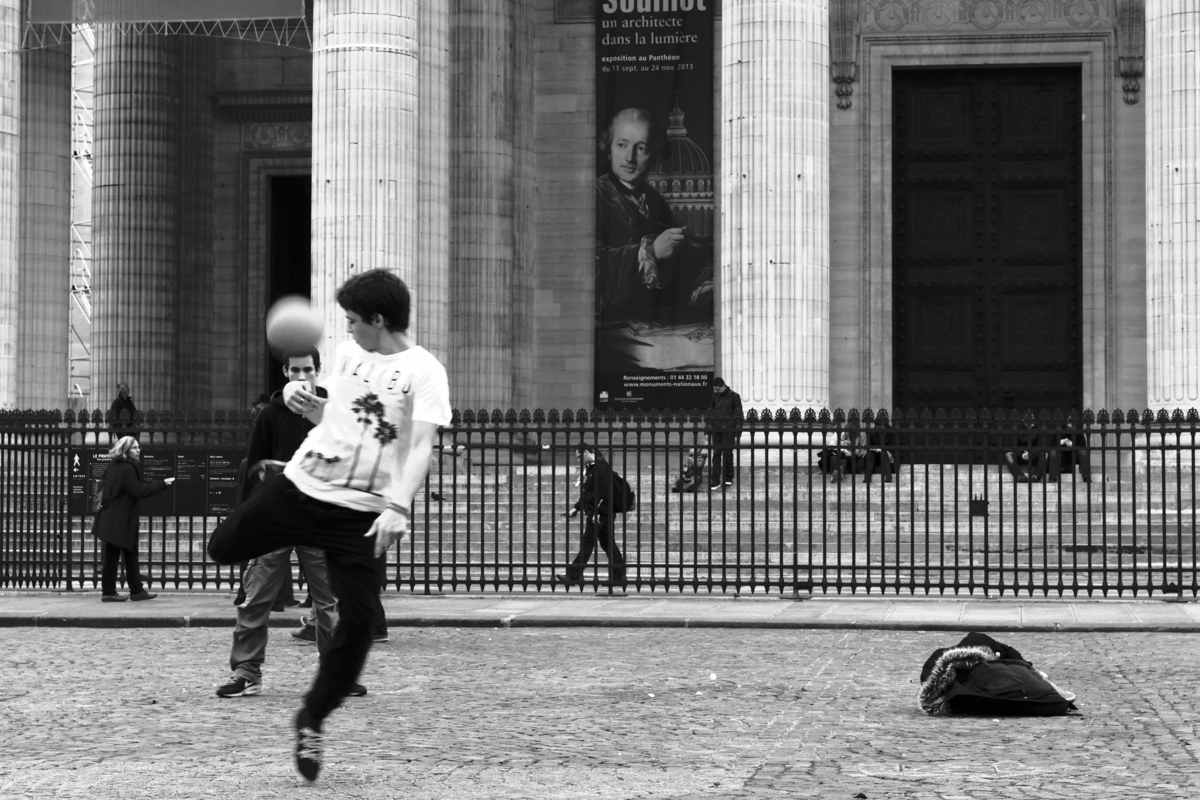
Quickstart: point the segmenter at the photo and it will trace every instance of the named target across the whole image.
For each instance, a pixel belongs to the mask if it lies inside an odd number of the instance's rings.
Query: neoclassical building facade
[[[683,114],[673,141],[685,178],[655,172],[716,236],[716,369],[751,407],[1036,406],[1190,408],[1200,394],[1200,252],[1200,4],[1169,0],[722,0],[716,24],[715,164],[688,159]],[[396,270],[415,291],[414,337],[446,362],[457,408],[589,408],[592,396],[595,73],[591,0],[315,0],[299,47],[212,36],[138,34],[100,24],[95,45],[91,407],[106,408],[118,379],[130,383],[141,409],[244,409],[272,380],[262,320],[273,297],[306,290],[326,312],[327,351],[345,332],[332,292],[350,273],[379,266]],[[67,393],[71,53],[69,44],[29,47],[20,0],[0,0],[0,408],[64,408]]]

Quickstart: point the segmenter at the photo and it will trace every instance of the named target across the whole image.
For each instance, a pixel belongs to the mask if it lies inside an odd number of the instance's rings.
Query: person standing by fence
[[[736,477],[735,448],[740,435],[744,419],[740,395],[729,387],[720,376],[713,379],[713,395],[707,414],[706,425],[711,451],[710,459],[709,488],[716,489],[732,485]]]
[[[252,560],[241,578],[246,597],[238,607],[230,658],[233,673],[229,681],[216,690],[217,696],[230,698],[261,694],[262,688],[262,666],[266,654],[269,618],[282,586],[291,582],[290,555],[295,548],[313,598],[314,640],[322,656],[328,650],[336,623],[336,598],[330,584],[329,571],[324,552],[316,548],[299,546],[282,548]],[[257,418],[248,453],[249,473],[256,488],[279,471],[298,449],[314,426],[311,421],[287,408],[280,390]],[[306,354],[289,356],[283,370],[288,380],[307,382],[310,391],[323,398],[327,392],[315,384],[320,368],[320,355],[315,349]],[[350,694],[361,696],[367,690],[356,684]]]
[[[328,400],[308,390],[303,382],[291,382],[284,388],[285,405],[294,412],[307,415],[316,425],[280,475],[274,476],[227,517],[212,534],[207,553],[217,564],[231,564],[289,546],[301,545],[324,549],[339,606],[339,620],[333,640],[294,720],[296,768],[306,780],[315,781],[323,762],[323,722],[353,690],[372,644],[372,622],[381,614],[379,557],[410,532],[411,502],[423,485],[438,428],[451,420],[448,379],[441,362],[409,339],[410,295],[407,286],[395,274],[377,269],[353,275],[337,290],[336,301],[344,311],[351,340],[339,344],[325,385]]]
[[[110,406],[110,418],[109,427],[115,436],[121,436],[128,435],[136,438],[139,433],[133,426],[134,416],[138,411],[132,399],[130,389],[126,382],[121,381],[117,383],[118,394]],[[128,418],[123,423],[123,417]]]
[[[142,480],[141,446],[133,436],[123,436],[110,450],[111,460],[104,473],[100,487],[100,508],[96,515],[91,533],[105,543],[101,577],[102,602],[141,601],[154,599],[157,595],[144,589],[139,570],[137,550],[140,520],[139,511],[140,499],[158,494],[174,482],[174,478]],[[118,593],[116,587],[117,563],[124,558],[126,582],[130,592],[129,598]]]

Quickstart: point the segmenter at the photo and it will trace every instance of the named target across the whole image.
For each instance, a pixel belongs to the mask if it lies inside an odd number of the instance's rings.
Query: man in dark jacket
[[[115,436],[130,435],[137,439],[139,432],[132,425],[137,409],[131,397],[130,388],[126,382],[122,381],[117,383],[118,395],[110,405],[110,421],[109,425]],[[127,422],[122,423],[122,414],[127,418]]]
[[[241,697],[259,694],[262,690],[261,666],[265,659],[269,617],[282,584],[291,580],[290,557],[293,547],[274,551],[251,561],[243,577],[245,600],[239,605],[230,658],[232,678],[215,692],[220,697]],[[282,392],[276,392],[269,403],[258,416],[248,453],[248,480],[255,486],[272,478],[293,455],[314,426],[308,419],[289,410],[283,402]],[[296,552],[304,569],[312,598],[318,650],[323,654],[330,643],[336,622],[336,597],[333,593],[324,551],[308,547],[295,547]],[[304,380],[315,388],[320,362],[319,354],[314,350],[305,355],[288,357],[284,372],[289,380]],[[318,386],[315,391],[324,398],[326,391]]]
[[[581,495],[568,516],[573,518],[582,510],[585,514],[586,522],[579,551],[566,570],[566,575],[555,575],[555,582],[568,586],[583,586],[583,571],[591,557],[598,542],[608,557],[609,563],[609,580],[605,584],[624,588],[626,581],[625,560],[617,544],[613,523],[613,471],[596,446],[582,443],[577,449],[583,468]]]
[[[740,395],[731,389],[720,376],[713,380],[713,395],[706,418],[706,428],[711,450],[709,480],[709,489],[732,485],[736,476],[734,450],[741,432],[744,417]]]

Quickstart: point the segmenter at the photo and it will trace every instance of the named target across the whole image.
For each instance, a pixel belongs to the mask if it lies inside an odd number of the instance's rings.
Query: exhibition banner
[[[715,0],[596,0],[596,96],[597,142],[595,290],[596,304],[595,400],[597,408],[703,408],[709,405],[714,364],[713,270],[715,177],[713,168]]]

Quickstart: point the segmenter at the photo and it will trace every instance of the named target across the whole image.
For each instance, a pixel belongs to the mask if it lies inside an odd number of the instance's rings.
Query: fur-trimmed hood
[[[944,716],[952,714],[1046,716],[1065,714],[1077,708],[1073,705],[1074,694],[1062,692],[1015,649],[981,633],[971,632],[955,646],[935,651],[926,662],[921,673],[922,684],[918,697],[920,709],[930,716]]]
[[[922,711],[931,716],[943,716],[952,713],[946,705],[947,695],[957,682],[960,674],[964,674],[980,664],[995,660],[1000,656],[988,646],[961,646],[947,649],[937,658],[927,679],[923,682],[919,694],[919,704]]]

